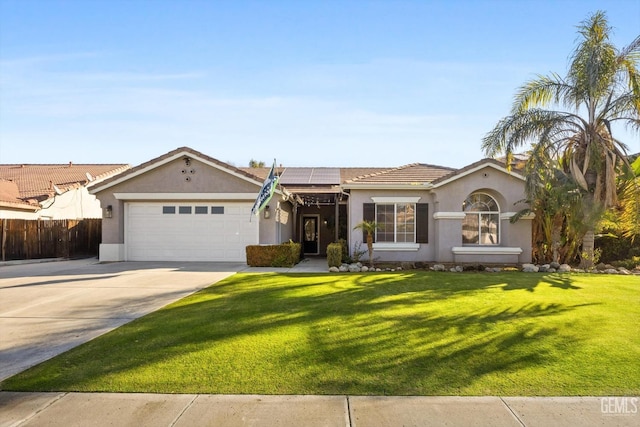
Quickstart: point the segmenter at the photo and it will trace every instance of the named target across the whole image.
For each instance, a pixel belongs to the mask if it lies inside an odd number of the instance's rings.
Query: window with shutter
[[[376,232],[374,236],[374,242],[377,242],[379,247],[385,247],[390,248],[390,245],[409,245],[415,249],[418,243],[428,243],[428,204],[424,203],[417,203],[394,200],[393,202],[385,203],[367,203],[363,204],[363,220],[376,222],[377,226]],[[363,235],[361,239],[366,240],[366,236]]]

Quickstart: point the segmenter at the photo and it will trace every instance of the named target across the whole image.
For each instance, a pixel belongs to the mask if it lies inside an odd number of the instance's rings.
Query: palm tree
[[[577,184],[585,206],[597,212],[617,205],[616,178],[629,168],[626,145],[613,136],[612,123],[623,123],[636,134],[640,129],[640,35],[626,48],[619,50],[609,42],[610,29],[604,12],[598,11],[582,23],[577,29],[581,38],[572,56],[566,78],[555,74],[540,76],[524,84],[516,94],[511,114],[501,120],[483,139],[482,147],[486,155],[492,157],[505,153],[508,165],[514,153],[525,144],[531,143],[534,151],[547,162],[551,159]],[[595,221],[582,236],[585,267],[589,267],[593,259]]]
[[[618,237],[630,239],[633,242],[640,237],[640,155],[631,164],[632,169],[629,176],[621,177],[618,188],[618,197],[619,203],[617,209],[607,213],[601,225],[603,228],[613,232]]]
[[[373,267],[373,235],[377,227],[377,223],[373,221],[363,220],[354,227],[354,230],[361,230],[366,236],[366,241],[368,252],[368,256],[370,267]]]

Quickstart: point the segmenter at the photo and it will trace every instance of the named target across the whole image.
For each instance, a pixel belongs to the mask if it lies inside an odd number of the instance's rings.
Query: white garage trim
[[[124,207],[125,220],[124,225],[124,256],[127,261],[213,261],[242,262],[246,260],[245,249],[247,245],[259,244],[259,220],[250,221],[253,202],[222,202],[210,201],[171,201],[125,202]]]
[[[258,191],[254,193],[114,193],[114,197],[118,200],[152,200],[157,201],[180,200],[201,200],[205,201],[226,200],[239,200],[254,201],[258,195]]]

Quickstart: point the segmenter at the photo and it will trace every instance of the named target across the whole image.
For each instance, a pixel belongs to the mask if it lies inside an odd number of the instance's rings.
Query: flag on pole
[[[252,216],[254,215],[258,215],[261,210],[263,210],[266,205],[272,197],[279,179],[279,177],[275,173],[276,162],[274,158],[274,162],[269,174],[265,180],[260,191],[251,211]]]

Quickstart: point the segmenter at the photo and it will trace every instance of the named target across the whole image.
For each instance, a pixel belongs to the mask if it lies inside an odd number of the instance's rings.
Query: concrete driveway
[[[99,264],[96,259],[89,259],[33,264],[0,266],[0,381],[78,345],[206,287],[241,270],[247,269],[247,265],[240,263],[210,263],[130,262]]]

